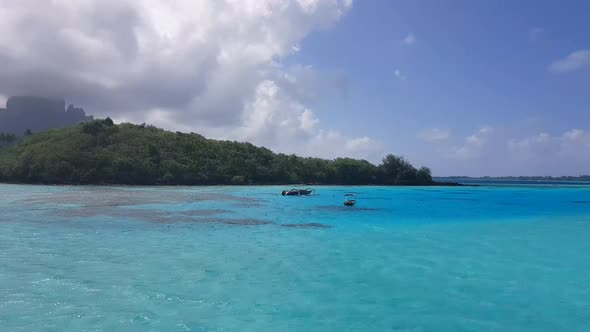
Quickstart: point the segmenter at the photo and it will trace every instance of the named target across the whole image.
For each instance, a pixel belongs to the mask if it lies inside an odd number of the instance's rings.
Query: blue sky
[[[536,142],[534,138],[544,134],[556,140],[573,129],[587,131],[590,127],[590,63],[586,62],[567,72],[551,71],[552,63],[565,58],[573,52],[590,49],[590,1],[398,1],[376,0],[372,1],[356,1],[347,16],[333,27],[310,34],[302,43],[301,51],[287,61],[311,64],[319,72],[338,73],[347,79],[346,95],[317,100],[314,106],[320,120],[343,131],[369,136],[380,141],[392,152],[404,155],[414,162],[431,166],[437,175],[467,174],[472,175],[533,174],[549,175],[590,173],[588,159],[572,160],[560,153],[558,158],[549,153],[545,156],[532,154],[529,159],[512,160],[515,146],[526,148]],[[488,128],[490,133],[480,153],[454,153],[466,145],[466,138],[477,134],[481,128]],[[436,137],[426,138],[428,133]]]

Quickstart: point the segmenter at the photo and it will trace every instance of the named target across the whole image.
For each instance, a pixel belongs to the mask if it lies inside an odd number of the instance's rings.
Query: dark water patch
[[[125,205],[148,200],[158,201],[162,197],[153,193],[150,195],[140,192],[133,192],[113,189],[108,187],[97,190],[93,188],[84,189],[78,189],[74,188],[61,192],[41,193],[37,193],[33,196],[22,200],[23,203],[34,204],[42,204],[46,203],[57,204],[63,204],[86,205],[90,202],[94,202],[94,205]]]
[[[498,205],[513,206],[518,206],[523,204],[514,203],[504,202],[503,202],[497,202],[494,204]]]
[[[273,222],[269,221],[251,218],[236,219],[224,218],[199,218],[191,220],[194,222],[211,223],[217,223],[233,225],[239,225],[250,226],[263,225],[274,224]]]
[[[226,219],[221,222],[223,223],[233,225],[249,225],[247,226],[254,225],[264,225],[273,224],[273,222],[263,220],[253,219]]]
[[[243,208],[250,208],[263,206],[263,204],[259,202],[245,202],[243,203],[239,203],[233,204],[234,207]]]
[[[82,207],[80,208],[69,208],[55,209],[52,214],[58,217],[73,218],[81,218],[104,217],[110,218],[133,219],[152,222],[173,222],[178,219],[171,213],[165,213],[157,211],[144,209],[109,208],[101,207]]]
[[[571,201],[571,203],[578,204],[590,204],[590,201],[586,201],[582,200],[583,201]]]
[[[100,190],[93,188],[89,188],[84,190],[73,188],[63,192],[54,192],[50,193],[36,194],[32,197],[20,200],[19,202],[29,207],[38,209],[49,208],[55,208],[55,205],[87,207],[91,206],[100,207],[120,207],[153,204],[157,204],[161,203],[164,196],[167,203],[188,203],[204,201],[223,201],[240,203],[245,204],[259,204],[261,200],[251,197],[237,196],[225,193],[205,192],[179,191],[168,191],[158,190],[154,191],[132,190],[121,188],[109,188],[101,187]]]
[[[233,212],[229,210],[219,209],[203,209],[201,210],[190,210],[180,211],[176,211],[173,213],[179,215],[192,216],[209,216],[228,213],[232,213]]]
[[[294,223],[292,224],[282,224],[281,227],[291,228],[310,229],[328,229],[333,227],[334,226],[318,223]]]
[[[188,222],[211,223],[217,223],[235,225],[263,225],[270,224],[273,222],[251,218],[236,219],[211,217],[212,216],[230,211],[218,209],[179,211],[172,212],[143,209],[128,209],[124,208],[106,209],[105,208],[73,208],[56,210],[55,214],[61,217],[74,218],[104,217],[113,218],[132,219],[149,222],[162,223],[179,223]]]
[[[222,193],[199,193],[199,195],[194,197],[203,200],[227,201],[232,201],[244,203],[257,203],[262,200],[252,197],[238,196]]]

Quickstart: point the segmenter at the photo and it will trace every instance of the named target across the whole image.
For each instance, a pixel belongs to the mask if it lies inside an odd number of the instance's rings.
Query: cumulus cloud
[[[432,129],[425,130],[418,133],[417,137],[422,140],[427,142],[436,143],[444,141],[447,141],[450,137],[451,135],[449,130],[445,129],[435,128],[430,128]]]
[[[274,81],[267,80],[259,83],[254,97],[246,106],[246,110],[243,115],[242,125],[236,128],[232,134],[235,139],[244,138],[249,141],[259,144],[270,142],[278,146],[287,147],[290,152],[328,157],[336,157],[340,154],[360,156],[368,159],[375,160],[383,149],[381,144],[367,137],[350,138],[343,135],[336,131],[325,130],[320,127],[320,122],[312,112]]]
[[[466,137],[462,145],[454,148],[451,154],[451,157],[459,159],[474,159],[480,157],[482,154],[484,149],[488,143],[490,137],[494,131],[493,127],[487,126],[482,126],[478,131],[471,135]]]
[[[581,50],[570,53],[567,57],[553,62],[549,68],[551,72],[558,73],[564,73],[573,71],[584,68],[590,67],[590,50]]]
[[[410,32],[403,40],[403,43],[406,45],[412,45],[416,42],[416,38],[414,34]]]
[[[4,0],[0,5],[0,95],[30,94],[66,97],[70,101],[85,106],[91,113],[134,122],[148,122],[171,129],[193,131],[221,138],[252,141],[281,151],[315,155],[324,149],[336,154],[369,157],[379,144],[363,137],[350,137],[322,127],[315,113],[307,105],[324,93],[345,91],[347,81],[340,75],[331,73],[324,75],[305,65],[282,66],[282,59],[300,50],[302,41],[315,30],[328,27],[338,22],[351,8],[352,0],[232,0],[218,1],[98,0],[68,1]]]

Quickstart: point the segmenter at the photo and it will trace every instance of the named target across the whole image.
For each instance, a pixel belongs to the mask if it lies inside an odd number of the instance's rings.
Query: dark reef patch
[[[291,228],[310,229],[328,229],[333,227],[334,226],[318,223],[295,223],[293,224],[282,224],[281,227]]]
[[[272,224],[272,222],[263,220],[246,218],[238,219],[210,217],[219,214],[230,211],[213,209],[207,210],[193,210],[177,212],[172,212],[151,210],[147,209],[119,208],[89,207],[83,207],[79,208],[55,209],[55,215],[62,217],[73,218],[81,218],[103,216],[109,218],[127,218],[150,222],[163,223],[178,223],[187,222],[210,223],[218,223],[236,225],[261,225]]]
[[[174,214],[188,216],[209,216],[227,213],[231,213],[233,211],[228,210],[218,209],[204,209],[200,210],[191,210],[179,211],[175,211]]]
[[[91,206],[102,207],[112,207],[131,206],[153,204],[159,204],[162,200],[162,196],[166,197],[167,202],[178,203],[188,203],[204,201],[222,201],[252,204],[260,204],[260,200],[255,198],[250,197],[236,196],[228,194],[211,192],[203,192],[168,190],[163,189],[151,191],[139,189],[128,189],[124,187],[118,188],[116,187],[95,189],[91,187],[87,189],[71,188],[73,189],[63,192],[55,192],[48,194],[40,194],[33,197],[22,200],[23,203],[37,207],[49,204],[56,205],[77,205],[85,207]]]
[[[251,218],[238,219],[222,218],[199,218],[191,220],[195,222],[210,223],[217,223],[233,225],[243,225],[248,226],[263,225],[274,224],[273,222],[269,221]]]
[[[571,201],[571,203],[578,204],[590,204],[590,200],[586,201],[582,200],[583,201]]]
[[[55,209],[53,213],[56,216],[70,218],[87,218],[103,216],[109,218],[127,218],[145,221],[162,223],[163,222],[173,222],[177,219],[171,214],[144,209],[132,209],[115,207],[93,206],[87,207]]]
[[[233,206],[241,208],[246,208],[259,207],[263,205],[262,203],[258,202],[244,202],[240,203],[237,203],[233,204]]]

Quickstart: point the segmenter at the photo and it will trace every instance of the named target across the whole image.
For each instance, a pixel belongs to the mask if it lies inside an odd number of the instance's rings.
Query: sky
[[[59,96],[85,108],[88,113],[136,123],[150,123],[167,129],[201,133],[208,137],[252,142],[281,152],[329,158],[344,157],[363,158],[376,163],[387,153],[401,154],[417,166],[431,166],[434,175],[590,175],[590,20],[590,1],[558,1],[294,0],[179,0],[174,2],[151,0],[53,0],[0,0],[0,104],[10,95]]]

